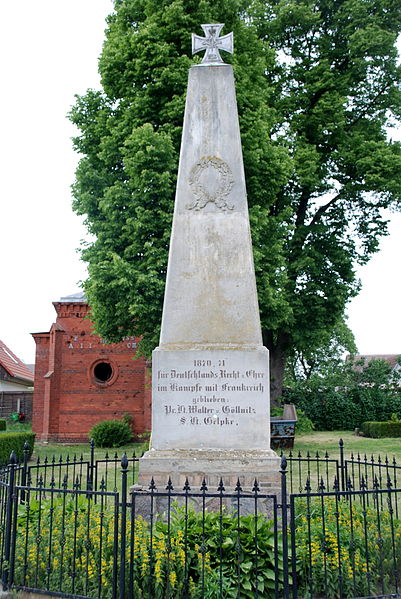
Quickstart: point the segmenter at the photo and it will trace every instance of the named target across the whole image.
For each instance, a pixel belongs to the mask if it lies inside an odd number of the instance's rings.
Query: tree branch
[[[390,86],[390,82],[387,82],[379,91],[374,97],[362,113],[353,120],[346,128],[346,130],[348,130],[352,128],[356,124],[369,112],[370,108],[374,105],[377,100]]]
[[[340,193],[335,196],[328,202],[317,210],[310,223],[307,227],[311,227],[319,221],[322,215],[326,213],[329,208],[339,199],[341,198],[341,193]]]

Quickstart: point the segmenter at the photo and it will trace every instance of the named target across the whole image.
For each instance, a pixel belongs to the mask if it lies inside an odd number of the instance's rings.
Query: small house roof
[[[7,371],[9,375],[16,378],[25,380],[29,381],[33,383],[34,376],[31,370],[8,348],[3,341],[0,340],[0,365]]]
[[[365,354],[357,354],[352,356],[354,362],[358,362],[360,360],[364,360],[367,365],[370,361],[379,359],[385,361],[390,365],[392,369],[396,367],[399,358],[401,354],[373,354],[369,355]],[[346,356],[348,360],[351,356]]]
[[[87,301],[85,294],[81,291],[71,295],[61,297],[56,303],[60,302],[61,303],[70,303],[81,302],[86,303]]]

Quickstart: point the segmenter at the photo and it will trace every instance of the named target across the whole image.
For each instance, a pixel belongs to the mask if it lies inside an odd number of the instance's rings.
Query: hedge
[[[304,384],[292,389],[287,389],[284,396],[285,403],[293,403],[297,408],[303,410],[306,416],[311,419],[317,430],[351,430],[361,427],[364,421],[389,421],[393,412],[401,414],[401,390],[389,390],[374,386],[331,387],[322,385],[316,386]]]
[[[365,436],[373,438],[393,437],[394,438],[401,437],[401,422],[393,421],[380,422],[378,421],[367,421],[362,423],[362,431]]]
[[[7,427],[7,423],[5,419],[0,419],[0,431],[5,431]]]
[[[25,441],[27,441],[29,445],[29,458],[32,454],[35,440],[35,433],[29,432],[6,432],[0,434],[0,465],[8,465],[12,451],[16,452],[18,462],[23,462],[23,452]]]

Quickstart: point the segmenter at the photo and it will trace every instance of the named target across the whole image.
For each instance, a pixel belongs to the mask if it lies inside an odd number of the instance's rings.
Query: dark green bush
[[[27,441],[29,445],[29,458],[31,455],[34,447],[35,437],[35,433],[29,432],[5,432],[0,435],[0,465],[5,465],[9,463],[10,455],[14,450],[16,453],[18,462],[23,462],[23,450],[25,441]]]
[[[361,428],[364,435],[368,437],[376,438],[391,437],[398,438],[396,437],[401,437],[401,421],[387,421],[383,422],[373,421],[367,421],[363,423]]]
[[[350,360],[344,362],[323,376],[318,375],[308,378],[289,381],[290,388],[286,389],[283,398],[286,403],[292,403],[303,410],[306,416],[310,418],[318,430],[352,430],[361,426],[364,421],[386,421],[391,419],[393,413],[401,413],[401,395],[400,376],[390,366],[386,361],[378,359],[371,360],[367,363],[362,360]]]
[[[7,424],[5,419],[0,419],[0,431],[5,431],[7,427],[6,424]]]
[[[345,387],[332,387],[307,381],[285,392],[285,402],[293,403],[304,412],[307,417],[311,419],[317,430],[352,430],[360,426],[366,421],[382,421],[389,420],[393,412],[401,413],[401,395],[399,391],[385,389],[375,386],[352,385]]]
[[[94,440],[95,446],[104,448],[105,447],[117,447],[129,443],[132,438],[132,432],[128,423],[123,421],[113,420],[107,420],[98,423],[92,427],[89,433],[89,438]]]

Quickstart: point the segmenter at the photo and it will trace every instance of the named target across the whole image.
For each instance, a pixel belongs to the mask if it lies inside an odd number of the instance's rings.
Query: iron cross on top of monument
[[[205,54],[202,60],[202,65],[219,64],[224,64],[219,52],[219,49],[233,54],[233,34],[232,32],[219,38],[220,32],[224,25],[223,22],[219,24],[205,24],[201,25],[206,37],[204,38],[195,34],[192,34],[192,53],[194,54],[206,50]]]

